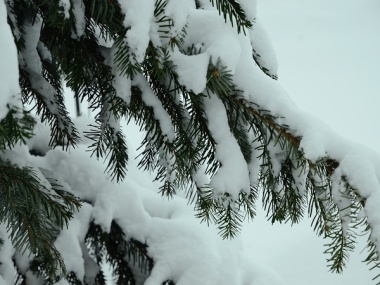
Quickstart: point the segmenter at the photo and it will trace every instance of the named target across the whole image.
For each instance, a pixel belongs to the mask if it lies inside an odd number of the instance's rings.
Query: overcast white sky
[[[258,15],[272,40],[279,62],[279,80],[298,106],[320,118],[334,130],[349,139],[368,146],[380,153],[380,97],[380,0],[258,0]],[[368,272],[368,268],[361,261],[366,256],[358,254],[363,247],[359,247],[343,275],[333,275],[327,272],[323,245],[325,241],[320,238],[316,238],[307,221],[298,226],[271,226],[269,222],[265,222],[262,216],[245,228],[244,237],[253,257],[264,261],[283,277],[287,284],[294,285],[309,284],[339,285],[376,284],[370,279],[380,272]]]

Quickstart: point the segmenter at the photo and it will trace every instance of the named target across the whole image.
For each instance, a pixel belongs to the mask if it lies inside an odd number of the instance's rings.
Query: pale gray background
[[[320,118],[334,130],[349,139],[371,147],[380,153],[380,2],[375,0],[258,0],[258,15],[272,40],[279,62],[279,80],[298,106]],[[289,285],[341,285],[365,285],[375,284],[371,279],[374,275],[379,274],[380,270],[371,272],[361,261],[365,256],[360,254],[363,244],[359,245],[357,252],[352,255],[352,259],[343,275],[333,275],[327,272],[323,245],[326,241],[315,237],[309,225],[311,221],[306,221],[297,226],[271,226],[265,219],[262,214],[257,220],[247,226],[244,232],[244,239],[253,258],[261,260],[278,272]]]

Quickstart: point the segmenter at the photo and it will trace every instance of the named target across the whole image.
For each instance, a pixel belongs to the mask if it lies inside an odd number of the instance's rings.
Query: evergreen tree
[[[375,211],[379,199],[380,161],[331,136],[328,143],[322,137],[330,134],[312,122],[298,123],[305,117],[284,96],[276,82],[276,68],[271,59],[271,48],[256,20],[255,1],[215,0],[124,0],[93,1],[87,0],[0,0],[0,35],[4,37],[1,59],[16,66],[15,73],[2,65],[0,76],[10,73],[9,78],[0,78],[1,105],[0,121],[0,236],[2,243],[0,262],[0,279],[17,284],[105,284],[104,262],[110,264],[116,284],[174,284],[180,281],[190,284],[179,272],[166,272],[153,245],[156,237],[146,233],[146,218],[138,199],[116,190],[105,195],[87,189],[53,169],[30,163],[16,147],[25,143],[33,156],[48,156],[51,151],[29,143],[39,133],[35,125],[40,121],[49,125],[49,146],[62,161],[69,161],[82,139],[90,140],[89,155],[106,162],[105,171],[116,186],[127,176],[133,161],[128,154],[128,144],[120,124],[122,120],[136,123],[144,135],[140,148],[138,168],[155,173],[161,195],[175,198],[180,190],[194,206],[198,220],[216,225],[222,238],[232,238],[237,235],[245,218],[254,218],[257,197],[261,191],[264,206],[272,222],[297,222],[305,215],[311,215],[316,233],[328,238],[329,265],[332,271],[341,272],[355,246],[356,227],[363,225],[369,234],[367,263],[378,268],[379,218]],[[96,114],[95,121],[84,134],[70,117],[65,105],[64,85],[73,90],[78,102],[88,102],[91,110]],[[62,246],[68,240],[78,253],[81,270],[76,269]],[[130,199],[127,208],[132,217],[123,216],[115,204],[120,199]],[[16,280],[4,267],[10,263],[17,271]],[[333,148],[337,143],[344,145],[340,151]],[[365,173],[357,173],[357,168],[366,168]],[[11,247],[12,253],[4,254]]]

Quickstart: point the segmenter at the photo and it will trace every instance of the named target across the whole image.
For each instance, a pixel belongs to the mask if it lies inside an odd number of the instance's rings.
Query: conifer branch
[[[49,144],[54,147],[60,145],[63,147],[75,146],[79,140],[78,134],[70,118],[66,109],[61,91],[57,94],[56,91],[51,85],[47,85],[53,88],[50,90],[45,90],[51,94],[44,93],[43,87],[36,88],[31,85],[31,82],[40,80],[47,83],[43,77],[35,73],[34,76],[30,77],[30,72],[21,72],[21,84],[24,93],[23,95],[25,103],[32,104],[35,102],[35,106],[33,108],[40,117],[41,118],[41,122],[48,121],[51,128],[51,139]]]
[[[116,177],[116,181],[119,182],[125,178],[127,170],[128,160],[128,149],[126,144],[124,135],[121,130],[117,130],[107,125],[103,125],[99,120],[98,125],[91,125],[92,129],[84,135],[89,139],[93,141],[92,145],[89,146],[89,150],[91,151],[91,156],[94,155],[97,159],[101,158],[108,159],[108,163],[105,171],[108,172],[109,178],[110,176],[113,181]]]
[[[120,181],[126,176],[128,157],[124,135],[119,128],[119,119],[135,120],[146,135],[142,143],[139,167],[157,171],[156,179],[163,182],[160,190],[163,195],[174,196],[179,188],[187,188],[187,199],[194,202],[198,217],[203,221],[216,223],[223,238],[235,237],[245,216],[253,219],[258,192],[263,190],[263,204],[272,222],[298,222],[306,212],[314,217],[313,224],[317,233],[332,238],[326,252],[330,254],[329,263],[332,271],[340,272],[347,261],[349,251],[353,250],[356,232],[346,229],[348,221],[366,226],[365,232],[371,233],[371,225],[367,218],[359,219],[357,214],[365,207],[366,201],[345,176],[336,177],[340,161],[327,155],[316,161],[309,160],[300,148],[302,138],[288,126],[279,124],[276,117],[253,102],[249,102],[235,86],[232,73],[222,64],[222,59],[209,62],[205,94],[196,94],[182,85],[176,67],[170,57],[171,51],[177,47],[183,55],[195,55],[203,53],[197,42],[186,46],[187,24],[179,32],[172,29],[175,23],[166,13],[168,1],[156,0],[154,10],[156,37],[149,45],[142,60],[137,61],[126,40],[131,27],[124,27],[125,17],[117,0],[99,1],[83,0],[83,33],[79,36],[76,25],[80,19],[71,6],[65,11],[61,1],[39,0],[5,1],[8,9],[8,23],[12,30],[19,54],[20,83],[24,102],[32,105],[43,121],[48,121],[51,127],[51,146],[75,145],[79,137],[65,107],[61,81],[62,76],[81,101],[89,101],[91,109],[97,112],[97,123],[87,135],[93,142],[89,149],[95,156],[109,159],[106,170],[111,178]],[[63,261],[53,243],[60,229],[67,224],[73,213],[80,205],[79,200],[68,192],[52,174],[43,169],[22,168],[0,160],[0,192],[4,199],[0,200],[0,220],[8,225],[11,239],[18,250],[29,249],[35,256],[30,269],[45,275],[47,282],[51,282],[65,271]],[[258,179],[251,181],[250,192],[240,192],[235,199],[227,192],[220,194],[208,185],[198,185],[197,175],[205,165],[204,174],[213,177],[222,166],[216,155],[217,143],[208,127],[205,103],[210,94],[218,96],[225,108],[229,130],[236,141],[247,165],[256,159],[260,162]],[[135,283],[135,277],[132,268],[135,262],[147,271],[151,270],[154,261],[147,254],[146,245],[128,238],[117,223],[113,221],[110,234],[103,232],[99,226],[92,223],[86,238],[92,255],[99,267],[103,257],[114,266],[115,280],[120,284]],[[15,116],[21,110],[9,110],[8,115],[0,121],[0,149],[9,149],[31,137],[34,121],[25,110],[21,116]],[[212,5],[240,32],[253,26],[238,0],[211,0]],[[115,81],[119,75],[131,81],[130,102],[119,97]],[[379,267],[379,254],[371,238],[368,242],[369,254],[366,260]],[[265,74],[276,79],[262,63],[258,52],[253,48],[253,59]],[[169,133],[159,119],[157,108],[169,118],[165,121],[174,129]],[[66,277],[71,284],[83,284],[71,271]],[[335,200],[337,196],[345,198],[346,206],[339,208]],[[95,282],[105,282],[104,274],[100,268]],[[344,191],[337,193],[332,178]],[[144,97],[149,90],[153,104]],[[140,86],[135,78],[143,80],[145,89]],[[29,41],[28,35],[33,35],[33,45]],[[199,1],[194,1],[197,8],[201,6]]]
[[[46,274],[54,279],[66,273],[65,265],[60,254],[54,245],[54,241],[60,229],[67,225],[72,216],[74,209],[78,209],[80,205],[79,201],[70,194],[62,191],[58,185],[52,184],[50,189],[41,184],[36,171],[28,167],[20,168],[8,162],[0,160],[0,190],[2,199],[0,199],[0,222],[6,224],[13,246],[19,251],[23,253],[27,250],[36,256],[36,260],[43,262]]]
[[[23,111],[20,115],[21,110],[9,109],[7,116],[0,121],[0,149],[10,149],[14,147],[18,143],[24,143],[33,136],[33,130],[35,123],[35,119],[28,114],[30,113]]]
[[[263,162],[261,166],[260,185],[264,190],[263,203],[271,218],[272,222],[279,221],[285,221],[289,219],[293,222],[298,222],[303,215],[307,197],[301,194],[295,182],[297,173],[303,172],[308,175],[303,186],[312,197],[312,203],[316,208],[316,217],[317,221],[316,230],[332,240],[327,246],[326,253],[330,254],[329,265],[332,271],[341,272],[347,261],[349,252],[354,248],[354,237],[356,233],[350,230],[346,235],[343,230],[343,225],[339,216],[342,209],[337,209],[331,193],[330,182],[336,170],[339,166],[339,162],[329,157],[323,158],[316,162],[312,162],[305,158],[300,148],[301,138],[293,135],[288,127],[276,124],[276,118],[252,103],[247,101],[236,91],[227,71],[217,64],[216,66],[210,65],[208,87],[220,97],[229,113],[229,121],[231,129],[236,127],[239,116],[233,117],[234,110],[239,110],[244,117],[244,121],[248,123],[261,143],[262,158]],[[354,188],[350,186],[347,180],[342,180],[346,183],[353,201],[350,206],[356,214],[364,207],[365,202]],[[279,173],[273,173],[271,155],[268,146],[272,144],[280,146],[281,151],[279,155],[280,159],[281,169]],[[370,245],[371,251],[369,259],[376,262],[378,254]],[[239,138],[240,134],[236,130],[232,132],[241,146],[243,152],[244,146]],[[327,182],[321,184],[315,181],[316,175]],[[322,200],[320,194],[314,194],[322,191],[329,194]],[[370,231],[370,225],[367,225],[367,231]],[[309,207],[309,215],[313,212]]]
[[[279,77],[275,74],[272,74],[269,70],[263,63],[261,59],[261,55],[253,48],[252,49],[252,56],[254,60],[257,65],[263,72],[265,74],[275,80],[279,79],[277,78]]]
[[[142,274],[148,274],[151,270],[153,266],[153,260],[147,255],[146,245],[132,239],[127,239],[126,235],[114,220],[111,225],[111,229],[109,233],[104,232],[99,225],[92,222],[90,225],[86,238],[86,243],[89,245],[96,262],[100,265],[104,257],[112,266],[114,281],[117,284],[127,284],[135,282],[134,275],[130,268],[136,265],[140,270]]]
[[[245,12],[237,1],[233,0],[210,0],[210,1],[214,7],[215,5],[221,15],[222,14],[223,14],[225,21],[229,20],[232,26],[234,26],[236,20],[236,24],[238,33],[240,33],[242,29],[245,34],[245,28],[249,28],[253,27],[251,22],[247,17],[246,13]]]

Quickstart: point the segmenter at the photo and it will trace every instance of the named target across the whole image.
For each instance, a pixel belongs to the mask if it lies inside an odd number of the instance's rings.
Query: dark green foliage
[[[233,26],[236,20],[236,25],[239,33],[242,29],[244,33],[245,32],[244,28],[248,28],[252,27],[252,23],[251,23],[250,19],[248,19],[246,14],[238,2],[239,1],[231,0],[211,0],[211,3],[216,6],[220,13],[222,13],[226,22],[228,18],[229,20],[232,25]]]
[[[116,179],[117,183],[124,178],[126,174],[126,170],[128,159],[127,146],[124,138],[124,134],[120,130],[116,130],[108,125],[101,127],[101,123],[97,126],[91,126],[94,128],[90,132],[86,133],[86,137],[90,139],[95,142],[89,147],[93,155],[95,155],[97,159],[102,158],[108,158],[108,164],[106,170],[108,170],[109,175],[112,180]]]
[[[32,136],[34,122],[29,109],[33,110],[42,122],[47,122],[51,130],[50,147],[74,148],[79,140],[79,135],[66,109],[62,82],[74,91],[79,101],[88,102],[90,108],[96,115],[96,123],[86,135],[92,142],[88,150],[98,159],[108,159],[105,169],[111,179],[119,182],[127,176],[128,148],[124,134],[119,128],[121,120],[134,121],[145,135],[139,150],[139,168],[156,172],[156,180],[162,181],[161,194],[170,197],[183,188],[189,200],[194,206],[199,220],[218,225],[222,238],[231,238],[237,235],[245,218],[254,218],[257,200],[261,191],[262,201],[271,222],[298,222],[306,213],[314,218],[313,227],[318,234],[331,239],[326,252],[330,254],[329,264],[332,271],[341,272],[354,245],[355,231],[345,229],[340,215],[341,211],[334,202],[332,176],[340,163],[328,157],[312,162],[305,158],[295,131],[280,123],[280,119],[253,102],[248,101],[233,82],[233,75],[223,64],[223,59],[210,59],[207,70],[207,83],[204,92],[196,94],[181,83],[177,67],[171,58],[171,52],[175,49],[188,56],[202,53],[202,47],[185,45],[187,25],[172,34],[173,20],[164,13],[168,1],[156,0],[154,14],[159,36],[165,44],[158,46],[150,41],[143,59],[139,62],[125,40],[131,27],[124,27],[124,15],[117,0],[98,1],[83,0],[85,25],[82,32],[77,29],[73,10],[66,16],[58,1],[44,0],[5,1],[10,14],[8,18],[19,54],[20,83],[25,111],[9,107],[8,115],[0,121],[0,150],[7,153],[18,143],[23,143]],[[79,280],[74,272],[66,272],[62,258],[54,246],[54,241],[61,229],[66,226],[81,203],[49,170],[21,167],[0,158],[0,222],[6,224],[15,248],[21,252],[27,249],[36,256],[29,267],[49,284],[64,275],[71,284],[85,284],[86,280]],[[217,142],[209,128],[205,105],[211,96],[216,96],[224,105],[231,134],[235,139],[247,164],[257,162],[259,170],[257,181],[251,181],[249,193],[241,192],[235,200],[228,192],[220,194],[208,185],[200,185],[196,177],[199,172],[213,178],[222,166],[216,155]],[[147,276],[155,263],[147,254],[147,245],[128,237],[114,220],[108,233],[92,221],[86,237],[86,245],[90,255],[99,268],[93,284],[106,284],[102,263],[106,260],[112,267],[115,284],[137,284],[133,271],[137,268]],[[236,26],[238,34],[251,28],[253,19],[249,19],[237,0],[210,0],[227,21]],[[365,202],[343,176],[338,178],[349,200],[354,226],[365,225],[368,233],[371,229],[367,220],[357,218],[357,213],[363,209]],[[120,77],[131,82],[130,99],[121,98],[116,81]],[[162,126],[157,114],[157,106],[167,114],[173,129],[172,137]],[[378,254],[374,244],[368,241],[369,255],[366,261],[378,266]],[[253,49],[252,56],[263,72],[276,79],[259,60],[260,55]],[[27,36],[37,34],[33,45]],[[146,97],[153,96],[156,106]],[[196,7],[201,8],[200,1],[195,1]],[[174,284],[171,280],[163,284]]]
[[[56,184],[53,178],[45,177],[50,183],[50,189],[40,183],[40,177],[37,176],[36,170],[26,167],[21,168],[8,162],[0,160],[0,197],[0,222],[6,224],[11,239],[15,248],[19,251],[23,253],[27,250],[36,256],[35,260],[40,260],[44,265],[44,270],[48,276],[54,277],[65,273],[65,266],[60,254],[56,249],[53,243],[60,229],[67,225],[72,215],[74,210],[78,210],[80,203],[73,195],[61,189],[60,185]],[[57,269],[62,271],[57,273]]]
[[[33,128],[36,121],[26,112],[22,112],[24,113],[20,115],[19,110],[10,109],[6,117],[0,121],[0,150],[3,149],[10,148],[14,147],[17,143],[25,143],[26,139],[30,139],[33,135]]]
[[[103,261],[107,261],[112,266],[113,280],[114,284],[135,284],[135,278],[131,268],[136,267],[140,269],[142,275],[148,276],[148,273],[153,266],[153,261],[147,254],[147,246],[133,239],[127,239],[125,234],[117,223],[113,221],[109,233],[104,232],[99,225],[92,222],[89,229],[86,237],[86,241],[89,247],[90,252],[100,267]]]

